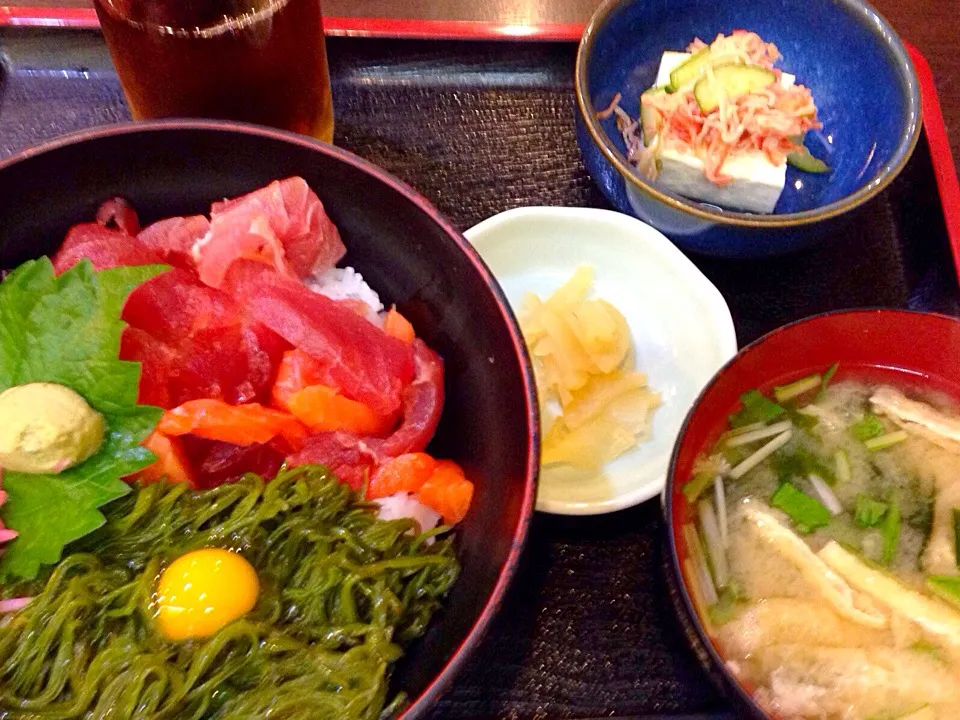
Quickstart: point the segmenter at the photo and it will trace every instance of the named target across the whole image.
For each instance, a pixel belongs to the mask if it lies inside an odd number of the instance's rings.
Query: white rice
[[[367,318],[376,325],[382,326],[383,320],[380,314],[384,311],[384,307],[378,295],[364,280],[362,276],[351,267],[344,268],[333,268],[319,272],[305,278],[304,283],[312,290],[333,300],[358,300],[369,306],[370,310],[367,314]]]
[[[379,506],[378,517],[382,520],[391,520],[403,518],[410,518],[416,521],[420,526],[422,533],[439,526],[441,515],[425,505],[419,502],[412,493],[400,492],[393,495],[372,501]]]

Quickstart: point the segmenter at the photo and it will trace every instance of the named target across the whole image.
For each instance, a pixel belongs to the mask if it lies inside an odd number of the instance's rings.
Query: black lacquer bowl
[[[440,427],[430,450],[460,463],[477,486],[472,508],[458,530],[458,549],[463,571],[443,611],[396,669],[393,689],[407,691],[412,701],[402,717],[406,720],[421,717],[448,685],[482,638],[513,576],[532,514],[538,465],[538,416],[532,372],[518,327],[497,282],[467,242],[424,198],[380,169],[343,150],[291,134],[246,125],[208,121],[173,121],[112,126],[78,133],[0,162],[0,268],[11,268],[31,258],[54,252],[71,224],[92,220],[101,201],[117,195],[130,199],[144,223],[168,216],[207,212],[212,201],[245,193],[280,178],[300,174],[320,196],[349,249],[344,262],[356,268],[387,304],[395,302],[423,339],[445,359],[447,396]]]

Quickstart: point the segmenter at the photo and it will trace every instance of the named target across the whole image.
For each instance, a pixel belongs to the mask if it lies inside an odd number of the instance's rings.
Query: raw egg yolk
[[[204,549],[184,554],[168,566],[160,576],[155,601],[159,630],[167,640],[176,641],[210,636],[253,609],[258,598],[259,584],[255,569],[240,554],[220,549]]]

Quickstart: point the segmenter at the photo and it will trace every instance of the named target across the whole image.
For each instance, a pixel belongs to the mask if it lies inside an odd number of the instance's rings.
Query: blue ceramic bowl
[[[682,248],[698,253],[735,258],[761,257],[795,250],[824,237],[845,216],[884,189],[904,166],[916,146],[921,126],[920,90],[909,54],[892,28],[873,8],[857,0],[608,0],[596,11],[583,36],[578,53],[575,83],[578,111],[578,139],[586,167],[614,205],[657,227]],[[617,92],[622,94],[621,108],[636,118],[640,93],[654,84],[661,55],[665,50],[683,50],[696,36],[709,43],[719,32],[726,34],[737,28],[750,29],[777,46],[783,57],[777,65],[811,90],[824,127],[820,134],[808,133],[807,146],[831,166],[829,175],[815,175],[788,168],[786,186],[772,215],[727,211],[679,196],[640,175],[627,161],[625,146],[613,116],[600,121],[596,110],[608,107]]]

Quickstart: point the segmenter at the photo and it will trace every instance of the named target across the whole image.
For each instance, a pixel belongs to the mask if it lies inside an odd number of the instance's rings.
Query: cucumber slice
[[[666,92],[665,87],[654,87],[647,90],[642,93],[640,103],[640,119],[643,141],[645,146],[649,146],[654,138],[660,131],[659,122],[659,116],[657,112],[651,108],[644,106],[643,101],[644,96],[652,95]]]
[[[670,74],[670,82],[667,86],[667,92],[674,93],[682,87],[697,80],[711,63],[710,52],[710,48],[708,47],[699,51],[693,55],[687,60],[672,70]]]
[[[830,167],[823,161],[813,156],[806,147],[802,146],[799,150],[792,152],[787,155],[787,163],[801,171],[813,173],[826,173],[830,172]]]
[[[776,82],[776,77],[773,72],[760,66],[737,64],[725,64],[713,68],[713,77],[702,77],[694,87],[694,94],[702,112],[707,113],[711,112],[719,106],[719,99],[721,93],[728,98],[735,98],[764,88]]]

